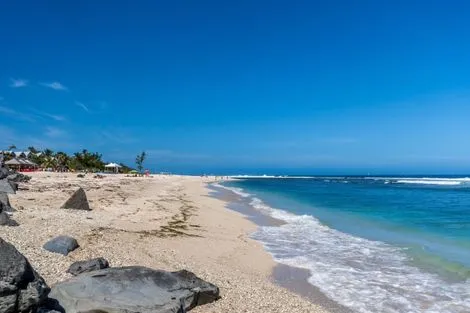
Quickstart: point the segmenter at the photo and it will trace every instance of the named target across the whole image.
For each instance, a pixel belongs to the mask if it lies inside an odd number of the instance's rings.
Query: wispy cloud
[[[4,106],[0,106],[0,114],[3,115],[19,120],[32,122],[35,120],[31,116],[17,111],[11,108]]]
[[[115,128],[110,129],[101,131],[101,136],[103,140],[103,142],[111,142],[121,144],[127,144],[136,142],[137,140],[136,136],[133,135],[125,129]]]
[[[44,134],[46,137],[53,138],[58,138],[63,137],[67,135],[67,133],[65,130],[58,128],[49,126],[47,127],[46,128]]]
[[[15,79],[11,78],[10,81],[10,87],[15,88],[25,87],[28,86],[28,81],[23,79]]]
[[[15,129],[15,128],[0,125],[0,147],[6,147],[14,143],[19,149],[26,149],[26,147],[33,146],[39,149],[49,148],[55,150],[72,150],[79,149],[82,145],[75,142],[70,137],[68,132],[54,127],[47,127],[39,131],[36,129],[32,130],[28,130],[20,127]]]
[[[59,121],[64,121],[67,119],[64,116],[51,114],[47,113],[42,113],[46,116],[54,120]]]
[[[40,83],[41,87],[42,86],[56,90],[64,91],[68,91],[68,88],[59,82],[55,81],[56,82],[46,83]]]
[[[17,112],[12,109],[2,106],[0,106],[0,113],[7,114],[14,114]]]
[[[359,141],[357,138],[345,137],[328,137],[320,139],[317,141],[320,143],[335,145],[345,145],[357,143]]]
[[[50,113],[42,111],[32,108],[31,109],[32,111],[41,117],[46,117],[56,121],[62,122],[67,120],[65,116]]]
[[[75,101],[75,104],[80,107],[85,111],[88,113],[90,113],[90,111],[88,107],[83,103],[78,101]]]
[[[1,125],[0,126],[0,133],[2,134],[0,137],[0,145],[2,148],[10,145],[16,142],[17,137],[15,133],[14,129]]]
[[[325,137],[311,138],[307,137],[307,138],[294,139],[286,140],[267,141],[263,145],[270,148],[280,148],[284,149],[293,148],[303,148],[307,147],[316,146],[326,147],[354,145],[360,142],[359,139],[350,137]]]

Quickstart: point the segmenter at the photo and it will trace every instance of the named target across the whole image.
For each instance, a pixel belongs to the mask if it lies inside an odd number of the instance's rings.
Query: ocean
[[[260,213],[285,222],[278,225],[260,225],[252,237],[260,241],[278,263],[310,270],[308,282],[319,289],[328,297],[355,312],[366,313],[372,312],[391,313],[415,312],[438,313],[470,313],[470,178],[462,177],[274,177],[254,178],[245,177],[234,181],[219,183],[214,186],[232,190],[244,202]]]

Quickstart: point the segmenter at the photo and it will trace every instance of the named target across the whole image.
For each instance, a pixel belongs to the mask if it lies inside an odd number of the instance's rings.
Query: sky
[[[105,160],[133,165],[136,155],[144,150],[149,154],[145,165],[153,170],[189,173],[352,173],[470,173],[470,25],[468,1],[312,1],[242,0],[233,2],[221,1],[38,1],[5,0],[0,2],[0,148],[15,144],[20,150],[31,146],[69,152],[85,149],[102,153]]]

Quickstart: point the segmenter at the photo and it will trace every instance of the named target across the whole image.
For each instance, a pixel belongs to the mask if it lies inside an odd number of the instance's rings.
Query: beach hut
[[[5,162],[5,166],[6,165],[10,168],[19,171],[33,171],[38,167],[37,164],[32,161],[22,158],[13,158]]]
[[[12,169],[19,171],[33,171],[37,169],[38,165],[30,160],[29,160],[22,158],[13,158],[5,162],[5,166],[6,165]]]
[[[20,170],[21,168],[22,162],[20,162],[20,160],[16,158],[13,158],[5,162],[5,166],[6,165],[10,168],[14,170]]]
[[[114,163],[110,163],[106,165],[105,164],[105,168],[109,171],[113,171],[111,172],[117,173],[119,172],[119,168],[123,167],[118,164]]]

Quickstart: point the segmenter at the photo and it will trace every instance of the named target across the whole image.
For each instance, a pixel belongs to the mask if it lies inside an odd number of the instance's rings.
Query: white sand
[[[214,303],[196,308],[191,312],[326,312],[319,307],[295,294],[272,283],[271,278],[274,261],[258,242],[247,237],[257,227],[239,214],[226,208],[223,201],[209,197],[205,178],[182,176],[156,176],[152,178],[128,178],[121,175],[111,175],[99,180],[89,174],[86,178],[77,178],[76,174],[48,173],[33,173],[31,182],[20,186],[29,190],[21,190],[10,198],[13,206],[18,209],[12,217],[21,225],[17,227],[0,227],[0,236],[13,244],[29,259],[33,266],[51,286],[69,277],[65,271],[74,261],[101,256],[109,260],[112,266],[139,265],[168,270],[188,269],[202,278],[220,287],[222,299]],[[71,235],[79,241],[80,248],[65,257],[42,250],[43,243],[58,235]],[[85,188],[93,211],[79,211],[58,209],[79,186]]]

